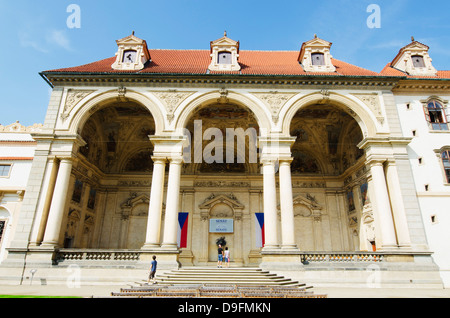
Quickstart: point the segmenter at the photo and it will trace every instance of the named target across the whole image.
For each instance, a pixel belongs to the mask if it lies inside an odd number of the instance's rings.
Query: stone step
[[[156,275],[157,285],[184,285],[207,284],[220,284],[248,286],[290,286],[302,288],[308,288],[306,285],[264,270],[257,268],[227,268],[205,267],[186,267]],[[147,284],[146,280],[133,283],[132,287],[145,287]]]

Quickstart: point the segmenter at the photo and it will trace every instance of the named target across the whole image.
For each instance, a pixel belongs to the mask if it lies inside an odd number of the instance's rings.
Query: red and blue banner
[[[179,212],[178,217],[178,224],[177,239],[178,247],[181,248],[186,248],[187,246],[187,242],[188,222],[188,217],[189,213],[187,212]]]
[[[256,247],[264,247],[265,242],[264,227],[264,213],[255,213],[255,223],[256,243]]]

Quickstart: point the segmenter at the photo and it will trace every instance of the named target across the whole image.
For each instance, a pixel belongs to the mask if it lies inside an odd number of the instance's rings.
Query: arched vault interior
[[[327,176],[333,176],[340,175],[362,157],[364,152],[356,146],[363,138],[360,127],[357,123],[350,115],[336,107],[329,105],[313,105],[300,109],[292,119],[290,133],[296,140],[291,149],[294,160],[293,160],[291,169],[293,174],[317,174]]]
[[[155,125],[152,115],[142,106],[134,102],[114,102],[95,112],[87,121],[82,129],[81,136],[87,144],[78,151],[91,163],[95,165],[104,173],[124,173],[147,172],[152,170],[153,164],[151,158],[153,147],[149,139],[149,135],[153,135],[155,131]]]

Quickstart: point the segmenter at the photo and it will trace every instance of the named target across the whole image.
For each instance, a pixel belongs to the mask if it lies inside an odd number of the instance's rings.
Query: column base
[[[278,251],[280,250],[280,246],[278,245],[264,245],[264,246],[261,251],[261,252],[265,252]]]
[[[301,256],[299,250],[286,250],[280,249],[277,251],[261,251],[261,262],[259,267],[265,270],[289,270],[287,271],[296,270],[303,270],[303,265],[301,261]]]
[[[165,249],[161,247],[155,248],[143,248],[140,256],[139,263],[142,266],[150,268],[151,264],[153,260],[153,256],[156,256],[157,265],[157,269],[169,270],[176,269],[180,268],[181,264],[179,261],[179,257],[180,251],[177,249]]]
[[[172,251],[178,251],[178,247],[177,244],[166,244],[164,242],[161,246],[162,251],[163,250]]]
[[[399,246],[397,245],[390,244],[388,245],[382,245],[379,249],[379,251],[385,251],[389,252],[390,251],[397,251],[399,250]]]
[[[288,245],[283,245],[281,246],[281,250],[286,251],[298,252],[300,251],[296,244],[292,244]]]
[[[160,244],[152,243],[145,243],[141,248],[141,250],[147,251],[151,251],[156,249],[160,249],[161,247],[161,245]]]

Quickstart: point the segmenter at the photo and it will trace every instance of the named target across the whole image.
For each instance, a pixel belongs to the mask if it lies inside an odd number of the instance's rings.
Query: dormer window
[[[241,68],[238,62],[239,54],[239,43],[227,37],[226,32],[225,32],[223,37],[214,41],[210,42],[211,50],[211,62],[208,68],[209,71],[239,71]]]
[[[421,68],[425,67],[424,59],[423,56],[419,55],[415,55],[411,57],[413,62],[413,66],[416,67]]]
[[[231,52],[219,52],[218,55],[218,64],[231,64]]]
[[[312,53],[311,56],[312,65],[325,65],[324,54],[322,53]]]
[[[318,38],[316,34],[313,39],[302,44],[298,60],[301,65],[306,72],[312,72],[331,73],[336,71],[335,67],[332,63],[332,57],[330,53],[330,50],[332,43]]]
[[[391,63],[391,67],[401,71],[409,75],[416,76],[437,76],[437,70],[433,67],[431,58],[428,53],[429,47],[421,43],[416,41],[412,37],[412,42],[401,49],[397,55]]]
[[[130,70],[135,71],[143,69],[146,62],[150,60],[150,55],[147,46],[146,41],[135,37],[133,31],[132,35],[116,41],[118,46],[118,50],[116,54],[116,60],[111,67],[116,70]]]

